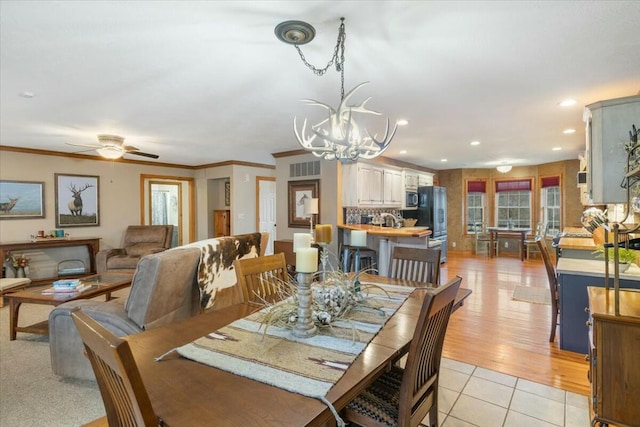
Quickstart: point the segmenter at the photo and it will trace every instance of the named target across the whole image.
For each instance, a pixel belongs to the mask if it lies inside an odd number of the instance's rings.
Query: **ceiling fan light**
[[[114,147],[106,146],[108,147],[99,148],[95,150],[103,157],[109,159],[117,159],[121,158],[124,154],[124,151],[115,147]]]

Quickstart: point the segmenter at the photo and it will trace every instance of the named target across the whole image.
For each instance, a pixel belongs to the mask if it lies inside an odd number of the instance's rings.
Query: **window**
[[[526,228],[531,227],[531,180],[516,180],[512,181],[496,181],[496,200],[495,204],[496,226],[501,227],[505,227],[512,226],[518,228]]]
[[[475,234],[475,224],[485,222],[484,217],[485,196],[486,190],[486,181],[467,181],[467,215],[466,228],[468,234]]]
[[[541,199],[542,221],[546,222],[548,227],[547,235],[556,236],[560,231],[560,208],[561,204],[560,191],[560,179],[559,175],[554,177],[545,177],[541,179]]]

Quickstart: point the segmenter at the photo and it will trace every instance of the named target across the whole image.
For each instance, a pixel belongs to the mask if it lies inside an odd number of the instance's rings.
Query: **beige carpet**
[[[550,305],[551,303],[550,291],[546,288],[531,287],[523,286],[516,286],[513,293],[512,299],[531,303],[544,304]]]
[[[105,415],[105,411],[97,385],[94,381],[66,380],[54,375],[50,366],[49,337],[19,332],[15,341],[9,341],[9,306],[0,308],[0,427],[31,427],[35,426],[76,427]],[[26,325],[47,319],[52,306],[29,304],[24,304],[20,310],[19,324]],[[120,297],[126,296],[128,289],[113,294]]]

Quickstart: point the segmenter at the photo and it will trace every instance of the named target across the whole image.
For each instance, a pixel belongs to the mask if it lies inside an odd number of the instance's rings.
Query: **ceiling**
[[[584,148],[583,106],[596,101],[640,93],[640,1],[484,2],[366,1],[0,1],[0,145],[70,152],[80,150],[64,143],[95,143],[97,134],[108,133],[125,136],[125,143],[161,157],[155,161],[194,166],[230,160],[275,164],[272,153],[300,149],[293,132],[293,117],[315,117],[320,111],[299,101],[308,97],[338,107],[340,79],[334,68],[320,78],[305,67],[293,46],[277,41],[273,30],[278,23],[293,19],[309,22],[316,28],[316,38],[302,48],[307,60],[318,67],[326,65],[335,47],[340,16],[346,17],[345,90],[368,81],[352,98],[358,103],[371,96],[367,106],[383,114],[368,130],[384,134],[384,117],[409,120],[408,126],[400,127],[385,156],[434,169],[492,167],[504,162],[519,166],[577,158]],[[568,97],[578,100],[574,107],[562,108],[557,104]],[[577,129],[573,135],[562,134],[567,127]]]

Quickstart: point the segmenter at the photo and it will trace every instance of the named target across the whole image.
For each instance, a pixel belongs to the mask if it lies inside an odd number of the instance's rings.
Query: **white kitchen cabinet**
[[[406,169],[402,172],[404,179],[404,186],[405,190],[413,190],[417,189],[418,183],[418,173],[415,171]]]
[[[383,175],[383,205],[391,207],[401,207],[404,194],[403,176],[401,171],[388,169],[385,169]]]
[[[422,173],[418,175],[418,186],[433,186],[433,174],[429,173]]]
[[[357,207],[361,206],[374,207],[401,207],[404,191],[402,171],[361,162],[348,164],[342,165],[342,170],[343,206],[348,207]]]
[[[625,177],[627,161],[627,153],[624,147],[629,141],[629,132],[634,124],[640,127],[640,96],[631,96],[627,97],[596,102],[585,107],[584,119],[586,126],[587,185],[589,204],[604,204],[627,203],[627,196],[626,189],[621,187],[621,183]]]
[[[357,182],[358,204],[361,205],[380,205],[383,201],[383,176],[384,172],[382,169],[368,165],[358,165],[358,178]]]

